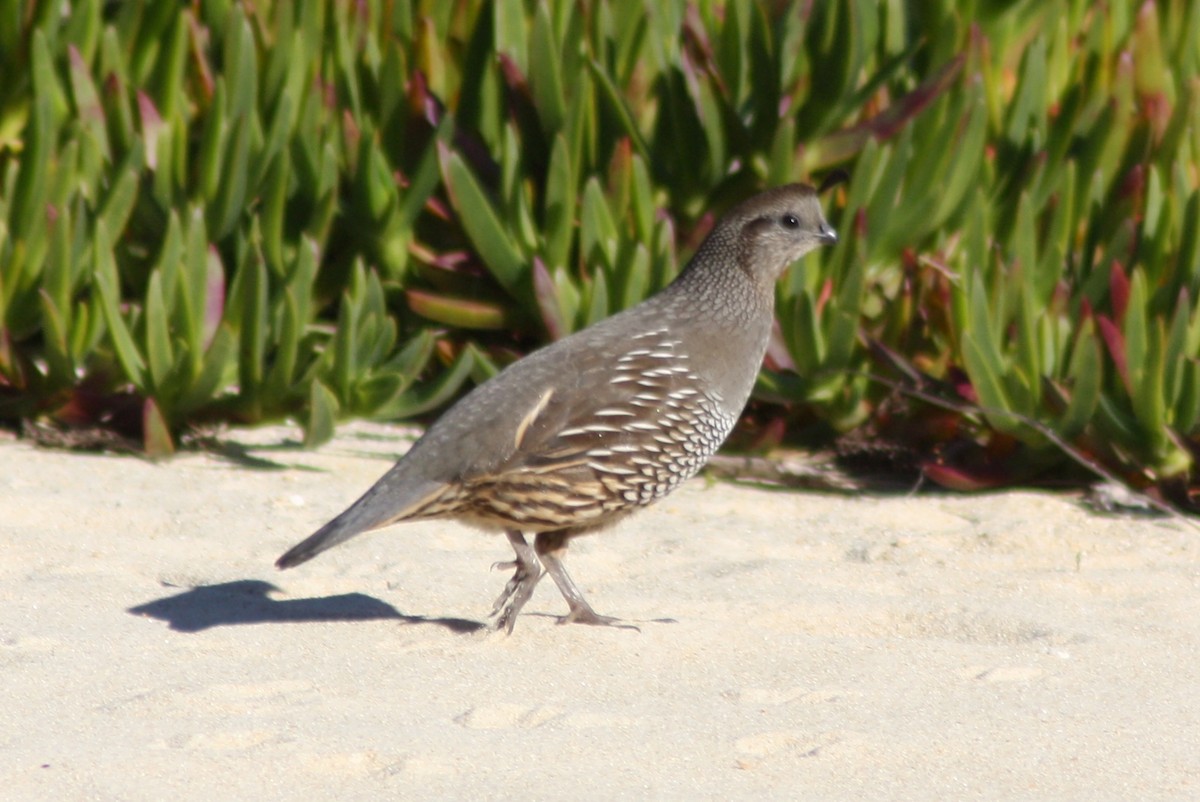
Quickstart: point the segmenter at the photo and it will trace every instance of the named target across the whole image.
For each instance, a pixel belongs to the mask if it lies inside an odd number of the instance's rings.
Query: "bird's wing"
[[[510,411],[504,428],[509,440],[504,457],[477,473],[494,479],[514,474],[570,475],[579,482],[598,474],[645,475],[659,484],[692,475],[715,450],[733,425],[719,409],[719,400],[706,395],[681,342],[664,329],[650,329],[614,347],[580,349],[569,373],[543,377],[525,395],[523,409]]]

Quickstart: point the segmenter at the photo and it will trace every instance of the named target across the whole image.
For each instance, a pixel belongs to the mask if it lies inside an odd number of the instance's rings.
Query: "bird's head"
[[[818,198],[817,190],[807,184],[789,184],[755,195],[732,209],[721,221],[720,226],[730,225],[736,228],[740,266],[755,279],[773,282],[794,262],[817,247],[837,243],[837,234],[825,219]]]

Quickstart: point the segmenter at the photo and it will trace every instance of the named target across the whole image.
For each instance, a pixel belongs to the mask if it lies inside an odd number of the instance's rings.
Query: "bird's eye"
[[[791,214],[784,214],[780,221],[783,226],[787,228],[795,229],[799,227],[799,222],[796,216]]]

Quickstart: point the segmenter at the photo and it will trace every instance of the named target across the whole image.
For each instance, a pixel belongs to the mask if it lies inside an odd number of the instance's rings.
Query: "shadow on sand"
[[[485,624],[458,618],[441,618],[405,615],[383,601],[360,593],[353,593],[317,598],[276,600],[268,595],[279,588],[266,581],[250,579],[183,589],[178,593],[128,609],[131,614],[163,620],[175,631],[193,633],[220,626],[279,623],[395,620],[412,625],[423,624],[440,626],[457,633],[475,632],[485,628]]]

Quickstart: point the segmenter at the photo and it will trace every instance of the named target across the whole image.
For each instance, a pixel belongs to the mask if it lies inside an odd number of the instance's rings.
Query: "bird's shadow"
[[[390,605],[371,596],[355,593],[315,598],[276,600],[268,595],[279,588],[266,581],[249,579],[187,588],[178,588],[180,592],[130,608],[130,614],[164,620],[174,631],[193,633],[220,626],[275,623],[368,621],[377,620],[394,620],[413,625],[422,624],[441,626],[455,633],[472,633],[486,628],[484,624],[464,619],[415,616],[403,614]]]

